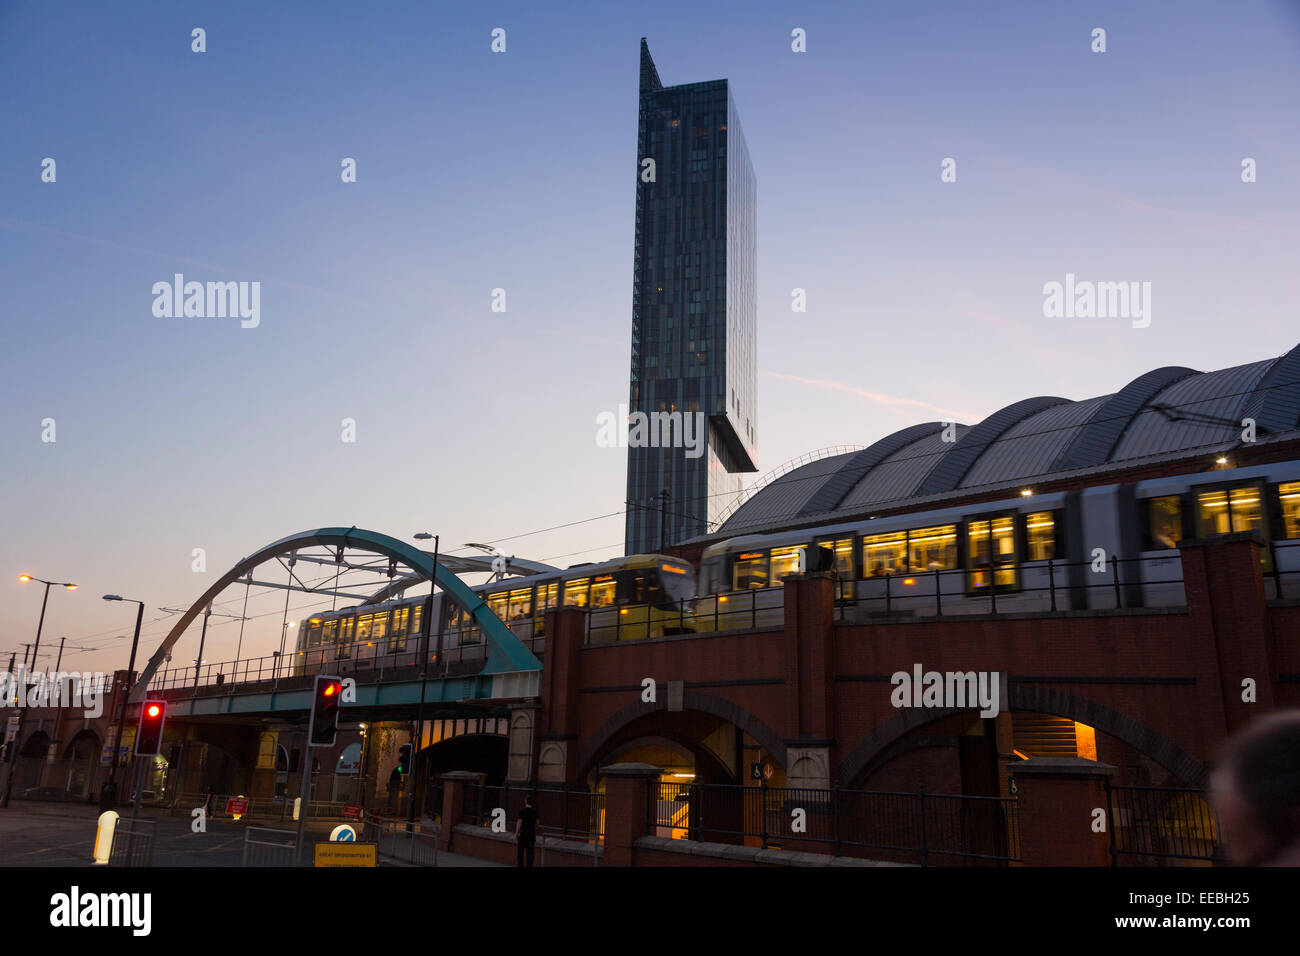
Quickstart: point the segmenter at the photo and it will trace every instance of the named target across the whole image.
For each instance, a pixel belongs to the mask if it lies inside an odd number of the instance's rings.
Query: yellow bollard
[[[115,811],[109,810],[101,814],[98,819],[98,826],[93,851],[94,865],[105,865],[109,862],[115,829],[120,815]]]

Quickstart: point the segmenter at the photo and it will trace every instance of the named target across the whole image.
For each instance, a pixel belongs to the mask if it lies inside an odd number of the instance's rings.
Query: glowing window
[[[586,607],[588,602],[588,591],[590,579],[584,578],[565,582],[564,589],[564,605],[574,607]]]
[[[949,570],[957,567],[957,530],[955,524],[928,528],[914,529],[908,533],[909,562],[909,570],[915,572],[930,570]]]
[[[1280,485],[1278,490],[1283,520],[1285,537],[1289,539],[1300,538],[1300,482],[1291,482]]]
[[[1026,517],[1026,527],[1027,561],[1044,561],[1055,557],[1055,540],[1054,517],[1052,512],[1029,513]]]
[[[970,571],[969,583],[972,588],[988,588],[991,578],[999,586],[1014,586],[1016,582],[1014,527],[1013,517],[1008,516],[969,522],[967,528],[968,539],[967,544]]]
[[[905,531],[863,536],[863,576],[868,578],[885,576],[903,572],[906,568],[907,536]]]
[[[1182,537],[1181,504],[1177,495],[1150,499],[1147,503],[1149,546],[1151,550],[1164,550],[1176,548]]]
[[[771,549],[769,571],[771,581],[775,584],[780,584],[785,575],[798,573],[799,553],[804,550],[802,545],[793,547],[775,548]]]

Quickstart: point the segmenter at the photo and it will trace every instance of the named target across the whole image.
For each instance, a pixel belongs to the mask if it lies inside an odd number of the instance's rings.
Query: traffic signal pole
[[[301,777],[298,815],[295,850],[295,866],[301,866],[301,851],[304,840],[305,826],[308,804],[308,789],[310,785],[310,771],[313,758],[310,742],[311,734],[311,725],[314,721],[314,713],[313,720],[309,720],[308,732],[303,752],[303,772]]]
[[[436,583],[440,538],[436,535],[433,556],[433,574],[430,581],[430,590],[424,613],[425,625],[423,629],[420,671],[420,694],[417,712],[416,735],[412,749],[412,759],[413,763],[409,777],[410,798],[408,807],[407,832],[414,832],[415,810],[418,788],[424,725],[424,711],[429,647],[433,630],[433,599]]]

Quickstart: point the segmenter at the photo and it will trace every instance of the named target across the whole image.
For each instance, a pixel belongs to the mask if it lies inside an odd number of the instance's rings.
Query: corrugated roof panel
[[[907,497],[915,493],[917,487],[938,461],[954,444],[942,442],[942,432],[937,432],[904,447],[871,470],[844,499],[838,510],[863,510],[878,503]]]
[[[1147,408],[1134,419],[1111,455],[1112,463],[1207,445],[1216,445],[1240,436],[1241,412],[1259,379],[1269,370],[1274,359],[1196,375],[1177,381],[1152,398]],[[1159,411],[1158,406],[1165,406],[1166,412]]]
[[[928,422],[908,427],[892,433],[853,455],[832,475],[821,486],[808,500],[801,511],[801,515],[810,515],[834,510],[850,491],[870,470],[902,448],[933,432],[941,431],[944,427],[943,422]]]
[[[774,480],[753,494],[721,527],[729,533],[736,533],[750,527],[784,518],[794,518],[811,496],[815,494],[828,477],[838,471],[856,452],[849,452],[818,459],[796,468]]]
[[[967,488],[1024,477],[1035,477],[1048,473],[1054,461],[1086,424],[1093,414],[1110,396],[1102,396],[1090,400],[1054,405],[1030,416],[1008,430],[984,451],[967,473],[959,487]]]
[[[997,440],[1017,424],[1049,407],[1068,403],[1067,399],[1051,396],[1037,396],[1013,403],[998,410],[974,426],[954,444],[924,479],[918,490],[919,494],[935,494],[956,489],[977,460],[994,445]]]

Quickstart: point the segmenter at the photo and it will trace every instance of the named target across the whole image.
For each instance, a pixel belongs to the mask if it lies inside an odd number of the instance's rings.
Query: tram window
[[[591,579],[584,578],[567,581],[564,586],[564,605],[571,607],[586,607],[588,602],[588,589]]]
[[[322,629],[322,634],[321,641],[322,645],[330,645],[335,644],[338,621],[332,620],[324,623]]]
[[[851,595],[853,572],[853,538],[848,538],[834,540],[822,540],[815,543],[814,547],[831,548],[834,554],[835,568],[838,574],[837,592],[836,597],[845,598]]]
[[[309,625],[307,647],[316,647],[320,646],[321,640],[321,629],[320,624],[317,620]]]
[[[523,620],[532,617],[532,588],[511,591],[509,595],[508,612],[510,621]]]
[[[993,579],[997,586],[1014,586],[1016,579],[1013,517],[1007,516],[988,520],[970,521],[967,526],[968,541],[967,546],[970,563],[969,583],[972,588],[986,588],[990,582],[989,567],[993,567]]]
[[[352,615],[339,620],[339,624],[337,658],[349,658],[354,637],[356,620]]]
[[[537,599],[536,606],[537,616],[540,617],[544,615],[545,610],[556,607],[558,603],[558,586],[555,582],[545,585],[539,585],[537,589]]]
[[[615,598],[616,584],[612,575],[605,575],[595,578],[591,583],[590,602],[591,608],[599,608],[613,605]]]
[[[957,568],[957,530],[955,524],[911,530],[908,534],[909,569],[914,572],[929,570],[945,570]]]
[[[1255,485],[1226,490],[1202,492],[1197,495],[1197,521],[1198,533],[1201,537],[1245,531],[1263,532],[1259,490]]]
[[[407,629],[409,620],[410,607],[400,607],[393,610],[391,621],[391,636],[395,637],[403,637],[408,633]]]
[[[387,611],[374,613],[371,629],[371,640],[382,640],[387,634],[389,615]]]
[[[362,615],[357,618],[356,631],[356,641],[366,641],[370,640],[373,619],[373,615]]]
[[[889,533],[863,537],[863,572],[865,577],[878,577],[899,573],[905,570],[906,544],[906,532],[901,532]]]
[[[422,633],[421,626],[423,607],[420,603],[412,607],[412,611],[408,633],[411,634],[418,634]]]
[[[1278,489],[1284,527],[1284,534],[1286,538],[1291,539],[1300,538],[1300,482],[1291,482],[1280,485]]]
[[[1176,548],[1182,538],[1181,509],[1180,499],[1176,496],[1167,496],[1147,500],[1147,511],[1148,547],[1153,550],[1164,550]]]
[[[787,575],[798,572],[799,553],[805,549],[802,545],[793,547],[775,548],[771,549],[770,564],[770,579],[775,584],[780,584],[783,578]]]
[[[1054,517],[1052,511],[1026,514],[1026,527],[1027,561],[1040,561],[1049,560],[1055,557]]]
[[[764,588],[768,586],[768,557],[766,551],[742,553],[738,555],[735,562],[733,572],[733,590],[739,590],[758,588]]]
[[[488,596],[487,603],[490,609],[497,617],[503,621],[508,620],[508,593],[503,591]]]

